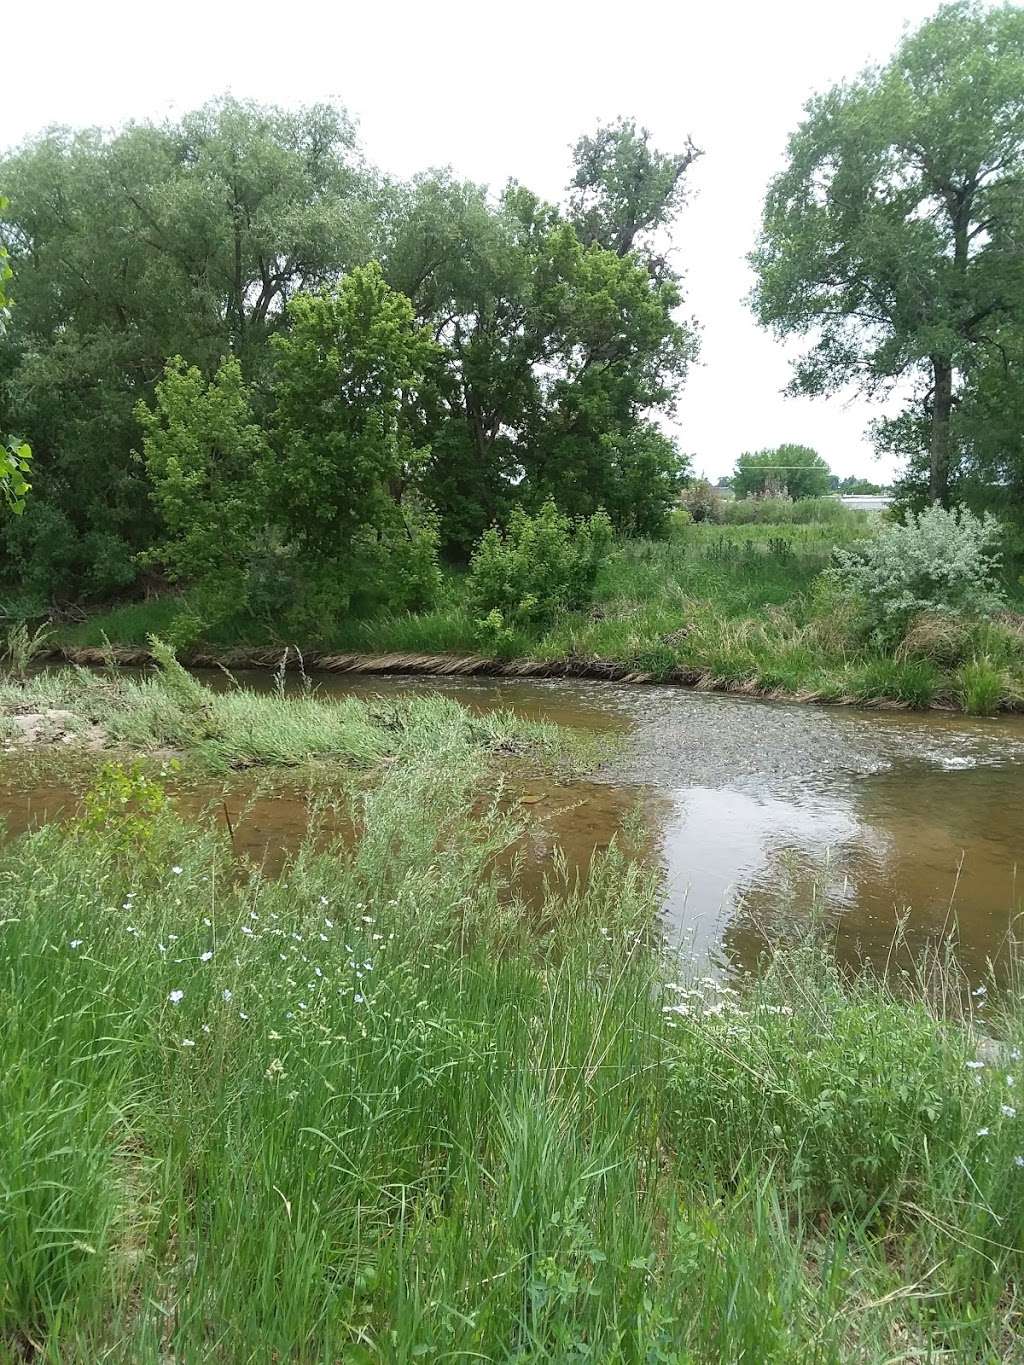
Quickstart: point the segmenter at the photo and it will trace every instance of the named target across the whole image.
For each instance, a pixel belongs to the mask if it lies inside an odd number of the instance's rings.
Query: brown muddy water
[[[561,680],[317,676],[321,696],[393,696],[427,692],[443,694],[476,710],[509,708],[524,716],[617,736],[611,755],[588,780],[562,785],[536,778],[517,787],[531,826],[523,847],[527,888],[538,884],[560,846],[570,866],[585,872],[591,856],[643,814],[651,854],[662,871],[666,935],[701,962],[728,970],[753,968],[767,940],[800,937],[813,915],[826,927],[840,959],[885,965],[956,937],[960,959],[973,976],[1003,959],[1024,899],[1024,761],[1024,718],[978,720],[954,715],[864,711],[764,702],[672,688]],[[193,788],[179,798],[186,810],[212,807],[231,821],[237,850],[273,871],[302,838],[308,819],[308,795],[289,780],[264,774],[230,784],[220,808],[220,790]],[[43,755],[18,754],[0,763],[0,816],[12,833],[72,812],[80,784],[48,769]],[[273,686],[268,674],[241,672],[237,681],[258,691]],[[902,926],[903,946],[893,958],[893,937]],[[221,674],[204,679],[220,686]]]

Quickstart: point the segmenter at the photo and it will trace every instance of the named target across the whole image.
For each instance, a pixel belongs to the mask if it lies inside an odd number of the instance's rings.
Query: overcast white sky
[[[551,199],[566,185],[570,143],[601,120],[630,114],[650,128],[659,147],[674,151],[690,133],[707,152],[692,173],[693,197],[674,231],[678,263],[686,270],[687,309],[703,323],[702,365],[692,372],[679,403],[678,436],[701,470],[713,476],[730,471],[738,453],[789,440],[813,445],[840,474],[888,475],[891,467],[875,460],[864,429],[877,410],[857,399],[785,399],[788,355],[755,324],[743,301],[751,282],[744,258],[755,237],[764,186],[782,162],[786,138],[809,95],[889,55],[905,27],[933,13],[938,0],[753,0],[608,3],[604,0],[518,0],[500,5],[480,0],[438,0],[352,5],[340,0],[178,0],[171,6],[136,0],[43,0],[10,7],[3,19],[4,92],[0,118],[0,143],[11,144],[51,123],[112,125],[131,118],[179,113],[225,90],[279,103],[337,99],[357,117],[367,157],[398,176],[445,163],[467,177],[499,187],[511,175]]]

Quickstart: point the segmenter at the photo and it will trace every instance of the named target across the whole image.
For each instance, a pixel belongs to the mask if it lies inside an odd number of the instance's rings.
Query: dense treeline
[[[132,587],[143,571],[223,579],[222,590],[235,594],[302,578],[315,597],[340,601],[368,585],[367,555],[414,598],[425,577],[394,568],[400,543],[415,562],[431,542],[464,557],[486,527],[516,506],[539,507],[554,490],[567,513],[587,516],[601,507],[623,531],[657,532],[674,498],[685,462],[657,426],[696,352],[695,328],[679,319],[680,279],[658,249],[658,235],[679,209],[696,147],[661,155],[634,124],[622,121],[578,142],[564,206],[546,204],[516,182],[495,196],[442,170],[394,184],[366,165],[344,111],[320,106],[290,112],[227,98],[170,123],[132,125],[115,134],[50,130],[0,163],[8,203],[1,226],[17,273],[17,305],[0,353],[0,427],[28,440],[36,456],[33,495],[24,516],[1,528],[11,576],[45,599],[96,597]]]
[[[168,124],[132,124],[113,134],[53,128],[0,161],[0,238],[15,274],[16,306],[0,336],[0,491],[22,516],[0,521],[5,581],[42,606],[101,599],[175,582],[187,585],[193,625],[228,608],[271,615],[300,601],[317,621],[352,608],[415,607],[431,599],[442,555],[466,564],[487,528],[547,507],[582,523],[600,513],[623,535],[658,536],[685,480],[688,462],[663,430],[697,349],[697,326],[682,316],[681,277],[663,251],[699,148],[660,153],[637,124],[621,119],[576,142],[562,203],[548,204],[514,180],[498,193],[435,169],[400,184],[366,163],[344,110],[326,106],[285,110],[224,98]],[[901,507],[965,503],[1024,524],[1024,10],[956,0],[905,38],[890,62],[811,100],[765,201],[752,304],[763,325],[811,341],[791,384],[797,392],[910,393],[902,411],[875,424],[879,447],[904,457]],[[739,495],[817,497],[837,483],[816,451],[792,444],[740,456],[734,482]]]

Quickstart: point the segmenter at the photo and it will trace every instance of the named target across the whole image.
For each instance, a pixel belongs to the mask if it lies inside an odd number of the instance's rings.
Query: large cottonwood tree
[[[758,277],[752,301],[760,321],[783,336],[809,336],[812,345],[796,366],[792,388],[803,393],[826,393],[851,384],[872,395],[885,392],[898,380],[915,380],[925,409],[929,497],[948,501],[953,434],[951,419],[965,376],[984,359],[998,334],[1024,305],[1020,201],[1024,193],[1024,10],[1012,5],[991,9],[966,1],[941,7],[934,17],[906,37],[889,63],[810,101],[805,119],[789,141],[787,166],[768,189],[759,244],[752,258]]]

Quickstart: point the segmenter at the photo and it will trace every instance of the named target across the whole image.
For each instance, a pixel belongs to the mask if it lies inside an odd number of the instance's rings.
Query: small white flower
[[[174,989],[168,994],[168,999],[171,1003],[176,1005],[183,999],[184,991],[180,989]]]
[[[1004,1104],[1000,1106],[1000,1111],[1003,1116],[1010,1119],[1016,1117],[1016,1109],[1012,1106]]]
[[[329,940],[327,935],[322,932],[320,932],[318,936],[322,942],[328,942]]]
[[[205,963],[211,960],[213,956],[213,950],[205,950],[200,956],[200,961]]]
[[[243,1011],[239,1011],[239,1016],[240,1020],[244,1021],[248,1021],[249,1015]]]
[[[203,921],[204,926],[208,927],[212,927],[212,922],[209,917],[203,917]]]
[[[137,927],[132,925],[126,926],[126,931],[134,936],[139,936],[141,932]]]
[[[1010,1056],[1011,1060],[1020,1062],[1022,1055],[1020,1048],[1015,1047],[1011,1049]]]
[[[991,1130],[987,1127],[982,1127],[977,1130],[977,1136],[981,1137],[988,1136]]]
[[[241,928],[241,932],[246,935],[251,936],[253,935],[253,930],[248,925],[242,925]]]
[[[171,873],[176,876],[182,875],[183,871],[182,866],[178,865],[174,865],[171,869]]]
[[[1005,1079],[1007,1086],[1011,1086],[1011,1087],[1015,1084],[1015,1080],[1014,1076],[1008,1074]]]
[[[69,941],[69,947],[74,950],[78,948],[82,945],[83,941],[82,939],[73,939]]]
[[[319,897],[319,902],[321,906],[327,906],[329,903],[328,898],[324,896]]]
[[[985,1064],[982,1060],[968,1060],[965,1065],[968,1069],[975,1070],[983,1069]]]
[[[1014,1162],[1015,1166],[1020,1167],[1024,1167],[1024,1156],[1020,1155],[1016,1155],[1014,1158]]]
[[[196,1046],[195,1041],[186,1037],[181,1040],[181,1046],[184,1048],[191,1048]]]
[[[364,995],[357,993],[353,997],[353,1001],[356,1005],[365,1003]]]
[[[204,1023],[201,1027],[203,1033],[210,1034],[211,1030],[209,1025]]]
[[[691,1014],[691,1007],[688,1003],[680,1002],[679,1003],[663,1006],[663,1012],[685,1016]]]
[[[988,993],[985,985],[981,985],[972,992],[973,997],[981,997]]]
[[[222,999],[226,1002],[230,1002],[232,998],[232,993],[230,989],[224,989],[222,993]]]
[[[330,919],[325,917],[325,925],[330,929],[334,929],[334,922]]]

